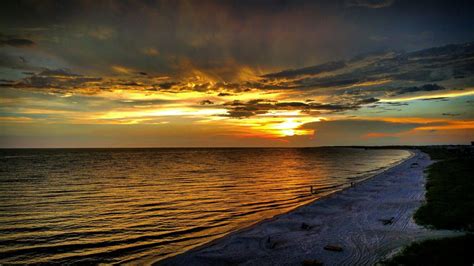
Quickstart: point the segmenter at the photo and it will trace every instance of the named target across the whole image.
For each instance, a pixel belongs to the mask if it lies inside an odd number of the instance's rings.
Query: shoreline
[[[248,265],[263,264],[300,264],[306,260],[317,260],[322,262],[326,265],[345,263],[374,263],[395,253],[399,249],[412,241],[453,235],[452,231],[436,231],[424,228],[415,224],[412,217],[414,212],[423,203],[425,190],[424,186],[425,180],[423,170],[432,163],[427,155],[417,150],[406,150],[411,153],[408,157],[375,174],[356,182],[353,187],[348,186],[299,206],[289,211],[255,223],[177,255],[154,263],[158,265],[188,265],[244,264]],[[393,186],[382,188],[378,183],[397,180],[388,180],[404,175],[416,174],[414,178],[409,178],[407,189],[412,188],[415,184],[416,191],[411,195],[411,202],[403,202],[404,191],[398,191],[398,207],[402,207],[408,203],[411,207],[406,209],[394,218],[393,224],[387,225],[380,224],[380,219],[391,218],[374,208],[366,208],[367,199],[376,196],[374,192],[385,192],[385,188],[390,190]],[[379,250],[372,246],[366,241],[356,241],[357,237],[368,238],[375,238],[377,243],[388,247],[383,250]],[[333,252],[322,249],[327,245],[335,245],[343,248],[343,252]],[[404,227],[410,229],[405,233],[405,237],[398,236],[404,232],[399,231],[396,225],[398,221],[404,221]],[[387,195],[384,200],[383,194],[380,203],[391,203],[394,199]],[[367,220],[367,216],[376,215],[378,211],[380,218]],[[387,235],[391,235],[393,239],[379,240]],[[357,220],[362,213],[365,220]],[[363,207],[354,212],[353,207]],[[416,161],[418,167],[412,167]],[[361,247],[366,250],[360,253]],[[397,244],[391,244],[386,242],[392,242]]]
[[[340,193],[355,186],[368,181],[405,162],[414,157],[417,154],[411,150],[404,150],[410,153],[408,157],[401,160],[390,165],[386,168],[376,173],[367,176],[367,177],[359,179],[358,181],[354,182],[354,186],[346,185],[342,185],[340,189],[331,192],[325,195],[319,196],[307,202],[293,208],[287,211],[262,220],[257,221],[254,223],[230,232],[220,237],[192,248],[188,250],[183,252],[163,259],[158,261],[154,261],[152,265],[159,265],[166,264],[170,260],[172,260],[176,257],[184,255],[187,253],[207,248],[209,246],[211,246],[215,243],[233,235],[241,233],[249,230],[263,223],[270,222],[277,219],[281,216],[288,214],[298,209],[315,203],[324,199],[332,196],[335,194]]]

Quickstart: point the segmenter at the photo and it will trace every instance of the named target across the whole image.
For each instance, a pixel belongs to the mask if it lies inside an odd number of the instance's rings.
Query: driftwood
[[[325,250],[337,252],[342,252],[343,250],[343,248],[339,246],[333,245],[326,245],[324,248]]]
[[[380,223],[381,221],[383,225],[389,225],[393,223],[394,221],[394,217],[389,218],[391,219],[379,219]]]
[[[321,261],[314,259],[315,260],[311,259],[307,259],[309,260],[304,260],[302,263],[303,266],[321,266],[324,264]]]

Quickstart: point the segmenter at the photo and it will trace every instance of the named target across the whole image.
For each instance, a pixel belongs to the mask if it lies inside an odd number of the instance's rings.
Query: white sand
[[[251,265],[301,265],[304,260],[318,260],[327,265],[367,265],[371,265],[413,241],[455,235],[455,232],[429,230],[415,224],[412,217],[417,208],[423,203],[425,190],[425,180],[423,171],[431,162],[427,154],[413,150],[413,156],[404,162],[351,188],[346,189],[314,202],[251,227],[231,234],[205,245],[164,261],[159,264],[174,265],[226,265],[230,264]],[[329,244],[343,247],[343,252],[326,251],[322,248]],[[378,219],[389,219],[394,216],[392,224],[385,225]],[[302,229],[302,223],[309,225],[309,229]]]

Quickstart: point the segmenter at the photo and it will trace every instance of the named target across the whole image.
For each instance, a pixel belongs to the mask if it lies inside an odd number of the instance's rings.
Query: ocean
[[[290,210],[376,174],[408,157],[410,152],[399,150],[336,148],[161,148],[157,149],[138,148],[130,149],[0,149],[0,264],[15,263],[56,263],[60,264],[107,263],[151,263],[180,253],[208,242],[236,230]],[[315,188],[316,194],[310,194],[310,185]]]

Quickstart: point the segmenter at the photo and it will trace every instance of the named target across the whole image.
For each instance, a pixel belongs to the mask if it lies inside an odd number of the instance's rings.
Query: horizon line
[[[299,148],[303,149],[312,148],[374,148],[397,147],[414,147],[443,146],[472,146],[473,145],[469,143],[465,144],[436,144],[414,145],[405,144],[395,145],[335,145],[313,146],[280,146],[282,147],[274,146],[276,147],[268,146],[168,146],[153,146],[147,147],[143,146],[129,147],[67,147],[0,147],[0,150],[15,149],[79,149],[292,149]]]

